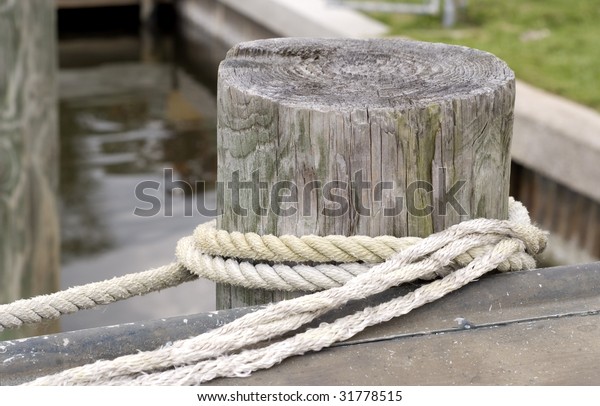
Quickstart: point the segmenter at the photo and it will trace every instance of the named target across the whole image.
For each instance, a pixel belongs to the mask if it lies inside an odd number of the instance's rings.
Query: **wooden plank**
[[[185,316],[149,321],[138,322],[36,337],[0,342],[0,385],[15,385],[32,380],[38,377],[93,362],[100,359],[113,359],[120,356],[158,348],[174,341],[188,338],[226,324],[256,309],[250,307],[219,312]]]
[[[55,0],[55,7],[59,9],[78,8],[110,7],[130,6],[139,5],[143,3],[153,4],[160,3],[172,3],[174,0]]]
[[[57,290],[59,285],[59,231],[57,202],[58,168],[58,145],[56,87],[56,64],[55,11],[51,4],[45,0],[3,2],[0,6],[0,124],[0,303],[8,303],[23,297],[30,297]],[[18,331],[0,333],[1,338],[39,334],[44,330],[29,327]],[[57,331],[58,325],[53,323],[51,331]]]
[[[588,214],[587,219],[588,228],[587,233],[585,239],[585,246],[591,254],[599,258],[600,258],[600,204],[594,204],[591,208]]]
[[[594,214],[600,211],[600,203],[567,187],[541,174],[513,162],[511,190],[516,199],[521,201],[528,208],[533,222],[539,224],[542,228],[551,231],[549,246],[542,256],[542,261],[547,265],[557,265],[590,262],[600,259],[600,241],[595,237],[600,229],[600,225]]]
[[[489,335],[477,336],[491,353],[497,349],[489,346],[498,326],[518,326],[547,321],[573,319],[600,312],[600,262],[579,266],[550,268],[485,277],[435,302],[417,309],[407,315],[369,329],[336,347],[359,349],[375,345],[377,350],[368,350],[371,356],[378,351],[389,355],[386,344],[406,341],[417,347],[421,345],[435,352],[438,345],[435,337],[467,332],[464,328],[467,322],[458,323],[457,318],[468,320],[469,331],[487,331]],[[0,362],[0,384],[16,384],[41,376],[101,359],[111,359],[131,352],[152,350],[173,341],[203,333],[240,317],[257,308],[245,308],[194,315],[58,334],[0,343],[0,358],[11,362]],[[408,291],[415,286],[407,286],[394,289],[359,302],[352,303],[316,321],[311,327],[350,314],[366,306],[374,306]],[[570,330],[556,328],[553,334],[556,345],[556,357],[566,357],[571,354],[562,348],[574,340]],[[301,370],[305,357],[291,359],[276,370],[283,376],[271,383],[285,384],[286,366],[291,361],[290,372],[310,376],[314,371],[310,369]],[[306,356],[312,368],[325,368],[334,353],[329,350]],[[525,340],[530,333],[530,341],[537,339],[536,330],[547,324],[531,324],[531,330],[505,330]],[[463,366],[464,373],[475,375],[485,367],[475,363]],[[318,384],[336,384],[337,373],[333,373],[327,378],[320,377]],[[367,384],[361,376],[352,382],[353,376],[345,375],[346,383]],[[346,365],[336,364],[341,369],[352,370],[357,363],[348,361]],[[234,380],[225,380],[217,384],[241,384]],[[253,377],[272,372],[258,372],[249,379],[266,379]],[[256,380],[248,380],[241,383],[258,384]],[[370,383],[383,385],[383,381]]]
[[[465,321],[472,327],[498,325],[530,320],[559,317],[574,314],[600,311],[600,263],[566,267],[559,267],[489,276],[476,283],[469,284],[455,294],[451,294],[431,304],[421,307],[406,315],[365,331],[352,338],[349,342],[362,342],[387,338],[415,335],[459,329]],[[382,300],[398,293],[386,292]]]
[[[120,6],[129,6],[136,5],[140,4],[142,0],[55,0],[56,7],[60,9],[67,8],[88,8],[97,7]]]
[[[503,324],[495,326],[425,335],[410,336],[392,340],[377,341],[355,345],[341,346],[289,359],[268,370],[254,372],[249,378],[231,378],[212,381],[208,385],[291,385],[387,385],[394,386],[417,385],[600,385],[600,314],[591,314]]]

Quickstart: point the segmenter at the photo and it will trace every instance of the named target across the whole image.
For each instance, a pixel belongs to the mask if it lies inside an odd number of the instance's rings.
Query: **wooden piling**
[[[59,286],[59,242],[56,194],[58,179],[58,154],[56,88],[56,35],[54,2],[45,0],[0,1],[0,303],[7,303],[25,297],[29,297],[57,290]],[[54,329],[51,324],[35,329],[23,329],[16,332],[0,334],[0,338],[28,335]]]
[[[514,96],[514,75],[505,63],[488,53],[463,47],[403,40],[296,39],[286,38],[242,43],[230,50],[219,70],[218,99],[218,179],[223,190],[217,227],[231,231],[303,235],[311,234],[426,236],[464,220],[479,217],[505,219],[507,215],[510,166],[509,150],[512,132]],[[220,285],[217,289],[217,308],[227,308],[279,300],[292,296],[281,292],[265,292]]]

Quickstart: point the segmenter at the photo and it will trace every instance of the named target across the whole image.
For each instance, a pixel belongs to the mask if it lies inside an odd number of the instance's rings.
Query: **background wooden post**
[[[286,38],[242,43],[230,50],[219,70],[218,99],[218,178],[224,190],[218,227],[231,231],[301,235],[314,234],[426,236],[466,219],[480,217],[507,218],[510,161],[509,152],[512,131],[514,96],[514,74],[505,64],[491,54],[463,47],[401,40],[298,39]],[[287,298],[290,294],[217,286],[217,307],[225,308],[256,304]]]
[[[59,286],[59,234],[56,199],[58,176],[58,147],[56,91],[56,35],[54,2],[45,0],[12,1],[0,0],[0,303],[7,303],[23,297],[29,297],[57,290]],[[0,339],[16,336],[30,335],[43,330],[21,329],[0,334]],[[48,331],[59,324],[53,323],[40,327]]]

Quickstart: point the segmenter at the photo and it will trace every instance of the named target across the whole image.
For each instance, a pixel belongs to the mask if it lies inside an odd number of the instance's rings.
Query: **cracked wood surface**
[[[55,12],[53,3],[44,0],[0,2],[0,276],[0,303],[7,303],[25,297],[29,297],[57,290],[59,286],[59,234],[56,195],[58,180],[58,147],[56,85]],[[1,333],[0,337],[25,336],[41,332],[44,326]],[[56,330],[56,323],[45,326],[46,330]]]
[[[464,220],[478,217],[506,219],[510,168],[509,150],[512,132],[514,96],[514,74],[505,64],[491,54],[463,47],[394,39],[387,40],[311,39],[285,38],[242,43],[231,49],[219,69],[218,100],[218,178],[224,189],[218,226],[225,230],[280,235],[365,235],[426,236]],[[291,296],[284,294],[219,286],[218,309],[268,302]]]

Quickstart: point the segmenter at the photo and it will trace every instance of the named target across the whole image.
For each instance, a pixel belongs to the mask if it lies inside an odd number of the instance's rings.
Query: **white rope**
[[[247,315],[222,327],[188,340],[179,341],[170,346],[154,351],[125,356],[111,361],[100,361],[36,380],[32,384],[169,384],[201,383],[216,377],[233,376],[245,376],[254,370],[271,366],[290,356],[325,347],[337,341],[347,339],[367,327],[390,319],[431,301],[435,300],[498,267],[509,269],[530,269],[536,264],[532,257],[544,249],[547,235],[531,225],[525,209],[520,204],[511,201],[511,221],[478,219],[464,222],[424,239],[394,255],[387,261],[359,274],[342,286],[271,305],[264,309]],[[404,296],[299,334],[281,342],[257,349],[243,350],[247,345],[255,345],[296,329],[329,311],[343,305],[349,301],[361,299],[401,284],[438,273],[446,275],[443,279],[436,280]],[[178,246],[178,259],[193,257],[185,248],[189,241]],[[449,272],[468,257],[473,251],[477,256],[455,272]],[[232,269],[237,282],[243,281],[241,265],[240,270]],[[204,262],[201,258],[198,263],[192,261],[185,266],[193,265],[205,270]],[[221,267],[229,268],[225,260]],[[278,280],[276,275],[271,275],[271,279]]]
[[[342,286],[357,275],[367,272],[371,266],[370,261],[380,262],[392,255],[420,243],[423,239],[412,237],[397,238],[387,236],[374,238],[363,236],[348,237],[334,236],[321,237],[315,236],[296,237],[290,236],[281,236],[282,251],[293,252],[293,258],[303,258],[314,263],[324,259],[342,262],[346,260],[360,260],[365,262],[330,264],[321,263],[314,266],[281,264],[257,263],[225,257],[239,247],[244,256],[256,260],[273,260],[278,255],[274,250],[276,237],[253,234],[230,233],[214,230],[214,224],[199,226],[193,236],[179,240],[176,251],[178,262],[148,271],[72,288],[56,293],[18,301],[0,306],[0,331],[56,318],[68,314],[174,286],[194,279],[199,276],[218,282],[253,288],[277,290],[310,292]],[[478,246],[460,253],[447,267],[438,269],[419,277],[427,280],[446,275],[453,269],[466,265],[489,250],[491,246]],[[522,264],[533,261],[526,253],[520,252],[498,265],[500,271],[522,270]],[[509,220],[514,223],[528,223],[529,219],[525,208],[511,198],[509,206]],[[256,247],[257,252],[253,254],[247,250],[246,246]],[[366,253],[364,259],[358,256],[358,251]],[[212,236],[220,241],[210,243]],[[355,250],[353,254],[346,254]]]
[[[380,237],[356,236],[351,237],[333,236],[306,236],[302,237],[288,236],[276,237],[271,235],[263,236],[253,233],[228,232],[215,229],[215,222],[199,225],[193,236],[180,239],[176,251],[177,260],[188,269],[199,276],[218,282],[232,284],[246,287],[288,291],[305,291],[309,292],[341,286],[357,275],[366,272],[373,263],[379,263],[389,258],[394,254],[420,243],[424,239],[413,237],[397,238],[388,236]],[[492,247],[479,245],[459,253],[447,267],[434,269],[430,274],[422,274],[420,279],[430,280],[447,274],[457,267],[465,266],[475,258],[489,251]],[[527,211],[522,204],[510,198],[509,207],[509,222],[517,224],[529,224],[529,217]],[[522,269],[524,263],[533,260],[525,252],[515,254],[498,265],[498,269],[503,272]],[[293,261],[298,260],[314,262],[327,261],[343,262],[360,260],[368,263],[317,264],[316,266],[258,263],[237,260],[243,257],[255,261]]]
[[[521,247],[518,240],[500,242],[492,252],[472,263],[473,265],[453,273],[443,279],[432,282],[405,296],[394,299],[386,303],[360,311],[340,319],[330,324],[324,323],[318,327],[296,335],[290,338],[263,348],[247,350],[237,354],[226,354],[215,359],[206,357],[199,361],[192,361],[188,364],[167,371],[134,374],[127,376],[117,376],[107,379],[100,377],[90,382],[80,381],[72,382],[76,384],[117,385],[195,385],[220,377],[244,377],[256,370],[269,368],[291,356],[303,354],[310,351],[318,351],[340,341],[347,340],[366,328],[405,314],[420,306],[440,298],[479,277],[493,268],[494,260],[504,261],[505,255]],[[48,384],[66,383],[61,376],[58,382],[50,380]],[[186,358],[180,355],[179,360]],[[46,384],[42,380],[38,384]],[[114,367],[109,365],[109,370]]]
[[[93,308],[99,305],[103,305],[174,286],[196,279],[196,275],[192,274],[179,263],[171,264],[147,271],[71,288],[52,294],[38,296],[30,299],[22,299],[9,304],[0,305],[0,330],[19,327],[25,324],[33,324],[58,318],[62,315],[76,312],[80,310]]]
[[[309,235],[300,237],[288,235],[278,237],[273,235],[259,235],[255,233],[228,232],[216,229],[216,220],[199,225],[190,239],[199,251],[212,256],[230,257],[263,261],[279,262],[283,261],[304,262],[352,262],[361,261],[369,263],[379,263],[384,261],[394,254],[419,242],[422,238],[412,237],[397,238],[392,236],[371,237],[367,236],[352,236],[348,237],[337,235],[323,236]]]

